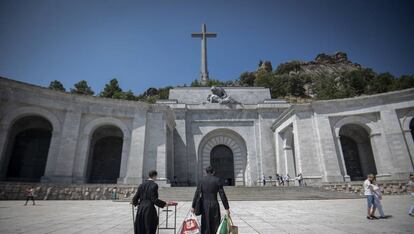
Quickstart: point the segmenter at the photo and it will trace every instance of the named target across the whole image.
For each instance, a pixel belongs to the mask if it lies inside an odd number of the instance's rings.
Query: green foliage
[[[51,81],[48,88],[53,90],[65,92],[66,90],[61,82],[57,80],[53,80],[55,81]]]
[[[410,88],[414,88],[414,75],[402,75],[401,77],[394,79],[392,84],[390,90],[398,90]]]
[[[298,98],[303,98],[308,99],[310,95],[313,98],[321,100],[352,97],[362,95],[379,93],[410,88],[414,88],[414,75],[404,75],[398,78],[388,73],[377,74],[370,69],[364,68],[360,68],[340,73],[315,74],[311,75],[301,70],[302,62],[296,61],[280,64],[274,72],[270,61],[260,61],[258,70],[251,72],[243,72],[238,79],[225,82],[213,79],[211,79],[204,85],[198,80],[191,81],[191,87],[204,87],[219,86],[223,87],[236,86],[241,86],[246,87],[257,86],[269,88],[271,93],[271,98],[287,98],[294,101]],[[130,90],[124,92],[116,79],[112,79],[99,94],[99,96],[109,98],[129,100],[137,100],[150,103],[154,103],[160,99],[168,99],[170,86],[162,88],[149,88],[143,93],[137,96]],[[94,93],[88,85],[86,81],[82,80],[76,84],[69,92],[87,95],[92,95]],[[50,83],[49,88],[54,90],[65,91],[65,89],[59,81],[55,80]]]
[[[273,98],[283,97],[287,95],[287,87],[285,86],[288,76],[282,75],[276,75],[273,73],[262,72],[264,73],[258,73],[255,82],[255,86],[270,88],[271,96]]]
[[[340,77],[335,79],[335,78],[331,76],[326,75],[322,75],[315,80],[313,84],[313,90],[316,95],[316,98],[322,100],[341,98],[347,97],[346,96],[346,94],[342,93],[341,90],[339,82]]]
[[[242,86],[248,86],[246,87],[253,86],[254,86],[255,80],[256,78],[255,73],[251,72],[243,72],[240,76],[239,78],[241,87]]]
[[[174,87],[168,86],[168,87],[162,88],[159,89],[159,99],[168,99],[169,95],[170,88],[171,89]]]
[[[123,92],[119,85],[117,79],[111,79],[109,83],[105,85],[105,87],[103,91],[99,93],[99,96],[102,97],[111,98],[122,99],[123,94],[122,94]]]
[[[303,76],[297,75],[287,76],[287,81],[286,88],[287,94],[292,96],[299,97],[304,97],[305,95],[305,90],[304,86],[305,84],[305,80]]]
[[[301,67],[301,62],[299,61],[290,61],[292,62],[284,63],[281,64],[276,68],[275,73],[278,74],[289,74],[291,72],[296,72],[300,71]]]
[[[88,87],[87,81],[83,80],[82,80],[75,84],[74,83],[74,88],[71,88],[70,91],[72,93],[86,95],[93,95],[94,93],[94,92],[89,85]]]
[[[168,99],[169,94],[169,90],[173,87],[169,86],[168,86],[166,87],[157,89],[152,87],[146,90],[143,94],[139,95],[136,99],[137,100],[149,103],[154,103],[158,100],[164,99]]]
[[[392,86],[395,79],[395,77],[389,73],[383,73],[376,76],[374,76],[370,83],[368,88],[367,93],[371,94],[376,93],[381,93],[389,91],[393,89]]]
[[[194,80],[191,84],[190,86],[193,87],[203,87],[220,86],[226,86],[226,83],[218,80],[212,79],[211,79],[207,82],[208,83],[204,85],[198,80]]]

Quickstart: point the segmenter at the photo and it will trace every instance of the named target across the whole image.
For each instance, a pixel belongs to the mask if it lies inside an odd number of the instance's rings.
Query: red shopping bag
[[[200,226],[196,217],[192,212],[189,212],[183,222],[178,233],[181,234],[199,234],[201,233]]]

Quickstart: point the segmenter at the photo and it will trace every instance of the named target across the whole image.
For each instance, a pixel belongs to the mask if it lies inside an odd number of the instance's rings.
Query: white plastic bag
[[[179,230],[178,234],[201,234],[201,230],[196,216],[190,211],[186,216]]]

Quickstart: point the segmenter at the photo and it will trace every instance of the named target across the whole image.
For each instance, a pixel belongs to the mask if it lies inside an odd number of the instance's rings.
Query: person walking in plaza
[[[33,187],[30,187],[25,191],[26,201],[24,205],[26,206],[29,200],[32,200],[32,205],[35,205],[34,195],[34,191]]]
[[[276,186],[280,186],[280,177],[278,173],[276,173],[275,178],[276,182]]]
[[[206,169],[207,175],[202,178],[199,182],[193,199],[191,211],[194,213],[197,201],[201,194],[202,199],[201,230],[201,234],[216,234],[218,228],[220,224],[221,216],[220,211],[220,207],[217,198],[217,194],[219,194],[223,205],[228,215],[230,214],[228,201],[222,184],[219,178],[214,175],[215,171],[213,167],[209,166]]]
[[[374,215],[375,213],[376,208],[375,205],[375,200],[373,188],[372,183],[374,176],[373,174],[369,174],[363,184],[364,192],[365,197],[366,195],[367,201],[367,219],[371,219],[369,220],[375,219],[379,219]]]
[[[407,185],[408,185],[408,189],[410,196],[411,194],[412,199],[412,203],[409,211],[409,215],[413,217],[414,217],[414,174],[410,174],[410,180]]]
[[[282,175],[280,175],[279,180],[280,185],[283,186],[285,185],[284,180],[284,176]]]
[[[264,174],[263,173],[262,182],[263,186],[266,186],[266,178]]]
[[[159,222],[157,212],[155,206],[163,208],[168,204],[164,201],[158,199],[158,186],[155,182],[157,175],[157,171],[151,170],[149,173],[149,178],[140,185],[138,189],[131,202],[134,206],[138,206],[134,227],[134,234],[155,234],[157,229],[158,223]]]
[[[381,201],[382,199],[382,194],[380,188],[380,187],[377,183],[375,175],[374,178],[372,181],[372,185],[374,197],[374,204],[376,208],[379,212],[380,213],[380,217],[381,219],[385,219],[386,217],[384,213]]]
[[[299,186],[303,186],[303,177],[302,173],[299,173],[297,179],[298,177],[298,182]]]
[[[290,178],[289,174],[286,174],[285,180],[288,187],[289,187],[289,183],[291,178]]]

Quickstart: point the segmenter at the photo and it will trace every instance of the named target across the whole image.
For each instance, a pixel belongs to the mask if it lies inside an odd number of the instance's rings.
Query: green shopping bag
[[[227,234],[229,233],[228,224],[228,217],[226,213],[222,220],[220,224],[216,234]]]
[[[215,234],[238,234],[238,227],[234,225],[233,221],[232,221],[231,217],[226,214],[225,215],[222,220],[219,227],[217,233]]]

